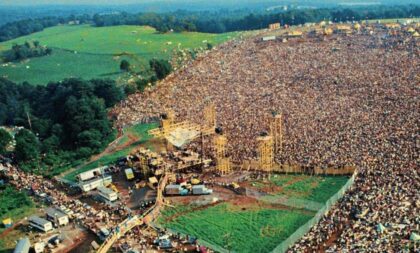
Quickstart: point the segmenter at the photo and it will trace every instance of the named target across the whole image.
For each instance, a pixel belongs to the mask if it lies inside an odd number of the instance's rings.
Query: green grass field
[[[270,252],[278,245],[314,216],[317,211],[324,205],[326,201],[345,185],[349,178],[345,176],[318,176],[277,174],[272,176],[269,180],[256,180],[251,182],[252,186],[262,191],[268,188],[277,190],[272,194],[259,198],[255,203],[241,204],[222,203],[208,207],[195,209],[192,205],[188,206],[178,205],[173,208],[169,207],[165,208],[158,222],[165,227],[187,234],[192,235],[223,248],[237,252]],[[276,202],[284,198],[291,198],[284,201]],[[303,202],[308,202],[308,205],[299,205]]]
[[[132,150],[140,145],[144,146],[147,148],[153,149],[153,146],[149,145],[148,141],[152,138],[147,132],[149,130],[158,127],[158,123],[151,123],[149,124],[138,124],[133,126],[126,129],[123,136],[116,142],[115,152],[110,152],[105,154],[98,159],[84,164],[79,168],[70,172],[63,177],[67,180],[76,181],[76,176],[82,172],[102,166],[108,165],[114,163],[121,157],[127,156]],[[136,141],[132,142],[129,137],[129,135],[132,139],[134,137]]]
[[[349,178],[350,177],[344,176],[319,176],[297,175],[291,175],[279,174],[271,177],[269,181],[263,182],[258,180],[252,183],[258,188],[274,185],[282,189],[275,194],[282,195],[286,195],[290,197],[317,202],[320,203],[324,203],[346,184]]]
[[[222,203],[217,205],[203,210],[195,211],[191,211],[191,206],[176,206],[176,208],[167,207],[163,212],[159,222],[166,227],[179,231],[183,233],[195,236],[208,242],[236,252],[269,252],[273,249],[313,216],[309,213],[298,210],[290,210],[242,208],[225,203]]]
[[[51,81],[57,81],[72,77],[80,77],[85,79],[98,78],[106,78],[117,79],[121,74],[119,67],[121,59],[127,59],[138,70],[146,68],[148,60],[155,57],[169,59],[174,48],[189,49],[205,47],[207,42],[215,45],[226,41],[238,35],[238,33],[215,34],[195,33],[177,33],[159,34],[152,27],[136,26],[93,27],[88,25],[78,26],[56,26],[37,33],[0,43],[0,52],[11,48],[14,43],[22,44],[26,41],[37,40],[43,45],[53,48],[53,55],[36,58],[35,57],[19,63],[12,63],[5,65],[0,65],[0,75],[13,81],[20,82],[26,81],[36,84],[45,84]],[[136,56],[115,56],[122,53],[128,53]]]

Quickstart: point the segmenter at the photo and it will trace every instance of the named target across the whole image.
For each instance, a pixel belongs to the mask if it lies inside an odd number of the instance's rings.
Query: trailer
[[[111,189],[104,187],[98,187],[99,196],[108,201],[110,201],[112,202],[117,200],[118,198],[118,194],[114,191]]]
[[[21,239],[17,244],[13,252],[14,253],[28,253],[29,251],[31,246],[29,238],[25,237],[26,238]]]
[[[80,173],[77,177],[80,181],[86,181],[92,179],[101,175],[104,174],[104,170],[108,168],[108,166],[103,166],[84,172]]]
[[[48,208],[46,211],[47,219],[55,223],[56,223],[57,226],[64,226],[68,224],[69,223],[69,219],[68,215],[55,208]]]
[[[40,230],[44,232],[47,232],[52,230],[53,228],[52,223],[49,221],[44,219],[37,216],[32,216],[29,218],[29,222],[30,226],[31,226]]]
[[[188,195],[189,192],[188,189],[183,188],[181,185],[167,185],[165,188],[165,194],[168,195],[179,195],[183,196]]]
[[[101,186],[107,186],[112,183],[112,178],[111,176],[107,176],[102,178],[97,178],[84,182],[79,183],[79,185],[80,189],[84,192],[88,192],[92,190],[94,190]]]
[[[213,190],[211,189],[206,188],[205,185],[196,185],[192,186],[192,194],[195,195],[208,195],[213,193]]]

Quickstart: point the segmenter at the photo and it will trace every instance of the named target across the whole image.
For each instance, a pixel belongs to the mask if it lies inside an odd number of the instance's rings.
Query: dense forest
[[[15,135],[15,151],[11,154],[7,149],[12,139],[5,130],[0,129],[0,155],[13,156],[23,169],[46,175],[54,175],[65,169],[69,165],[73,165],[81,160],[101,151],[109,143],[115,138],[115,132],[112,127],[112,122],[107,115],[107,110],[130,94],[143,89],[148,84],[164,78],[172,71],[172,67],[168,61],[159,59],[153,59],[149,61],[151,75],[147,78],[139,80],[135,83],[122,86],[117,86],[115,81],[107,79],[95,79],[88,81],[77,79],[69,79],[54,83],[50,83],[46,86],[34,86],[28,83],[16,84],[4,78],[0,78],[0,126],[14,126],[25,127]],[[123,71],[131,71],[129,61],[121,61],[121,67]]]
[[[379,5],[366,8],[341,8],[295,9],[287,11],[280,10],[268,12],[251,12],[248,10],[230,10],[208,11],[193,12],[189,11],[180,11],[161,13],[142,13],[134,14],[126,12],[120,12],[105,14],[86,15],[76,16],[73,15],[66,18],[50,17],[22,20],[8,23],[0,27],[0,41],[5,41],[39,31],[45,28],[74,21],[81,24],[87,23],[91,23],[96,26],[135,25],[148,25],[154,27],[161,32],[167,32],[172,30],[176,32],[187,31],[195,31],[213,33],[220,33],[232,31],[249,30],[265,28],[271,23],[278,22],[282,24],[296,25],[311,22],[318,22],[322,20],[331,20],[335,22],[353,21],[369,19],[402,18],[420,17],[420,5],[386,6]]]
[[[55,83],[51,83],[46,86],[33,86],[26,83],[18,85],[5,79],[0,79],[0,125],[21,126],[25,127],[15,135],[16,145],[14,154],[17,161],[26,169],[25,164],[38,164],[38,168],[34,166],[28,166],[28,170],[36,169],[39,173],[48,175],[55,172],[49,171],[50,168],[59,167],[78,159],[85,158],[101,150],[115,137],[111,122],[107,116],[107,109],[125,97],[123,89],[117,86],[113,80],[97,80],[85,81],[77,79],[70,79]],[[5,148],[0,148],[5,156]]]

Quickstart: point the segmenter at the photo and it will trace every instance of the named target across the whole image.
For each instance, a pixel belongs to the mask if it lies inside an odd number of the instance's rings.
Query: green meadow
[[[127,59],[136,70],[143,70],[148,68],[147,64],[149,59],[156,58],[170,59],[174,49],[194,49],[207,46],[207,42],[216,45],[222,43],[238,35],[238,33],[212,34],[190,32],[159,34],[154,28],[142,26],[128,26],[94,27],[88,25],[68,26],[63,25],[49,28],[37,33],[0,43],[0,52],[10,49],[14,43],[22,44],[26,41],[37,41],[53,49],[52,55],[29,59],[21,62],[4,64],[0,65],[0,75],[16,82],[22,82],[27,81],[34,84],[46,84],[51,81],[59,81],[66,78],[79,77],[86,79],[97,78],[107,78],[116,79],[122,76],[119,66],[122,59]]]

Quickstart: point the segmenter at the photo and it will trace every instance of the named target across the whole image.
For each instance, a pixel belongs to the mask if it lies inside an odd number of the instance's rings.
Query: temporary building
[[[30,249],[31,246],[29,238],[28,239],[27,237],[20,240],[19,241],[16,246],[14,250],[14,253],[28,253]]]
[[[29,218],[29,222],[32,227],[37,228],[42,231],[45,232],[47,232],[53,229],[52,223],[49,221],[44,219],[37,216],[32,216]]]
[[[55,223],[57,224],[55,225],[63,226],[67,225],[69,223],[69,219],[68,215],[55,208],[49,208],[46,210],[47,218],[47,219]]]

